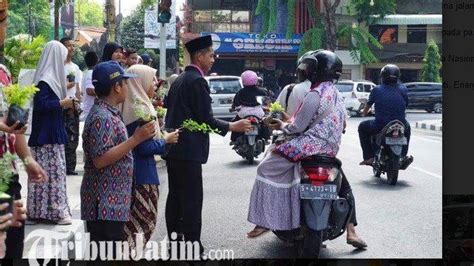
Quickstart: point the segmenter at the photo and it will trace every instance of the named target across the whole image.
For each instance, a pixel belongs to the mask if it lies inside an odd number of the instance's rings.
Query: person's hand
[[[0,231],[0,259],[3,259],[5,257],[6,249],[6,243],[5,245],[6,237],[6,232],[2,231]]]
[[[74,99],[70,98],[66,98],[62,100],[60,100],[60,106],[67,109],[74,107]]]
[[[155,130],[155,121],[151,121],[146,124],[137,128],[134,133],[132,137],[136,138],[139,143],[154,137],[156,133]]]
[[[26,209],[24,208],[22,200],[16,200],[14,201],[13,212],[13,217],[11,226],[17,227],[21,227],[22,226],[22,222],[20,221],[25,221],[27,217],[26,214]]]
[[[291,117],[285,112],[282,112],[282,117],[283,115],[282,120],[283,122],[287,122]]]
[[[170,133],[164,132],[164,139],[167,144],[173,144],[178,142],[179,134],[179,130],[175,130],[175,131]]]
[[[270,119],[268,126],[274,130],[281,130],[285,125],[285,124],[282,120],[278,119]]]
[[[28,124],[19,129],[16,129],[16,128],[20,123],[20,121],[16,121],[12,126],[8,126],[6,123],[7,118],[5,117],[1,119],[0,120],[0,130],[11,134],[19,134],[17,135],[23,134],[26,132]]]
[[[231,122],[229,126],[229,130],[233,132],[246,132],[251,130],[252,129],[252,125],[250,121],[247,119],[242,119],[240,120],[235,122]]]
[[[29,180],[34,183],[38,183],[47,181],[48,177],[46,171],[30,156],[28,156],[24,161],[25,167]]]
[[[0,231],[4,231],[5,230],[11,226],[13,222],[13,215],[12,213],[8,213],[1,216],[0,217]],[[3,211],[7,209],[9,205],[8,203],[4,203],[0,205],[0,211]]]

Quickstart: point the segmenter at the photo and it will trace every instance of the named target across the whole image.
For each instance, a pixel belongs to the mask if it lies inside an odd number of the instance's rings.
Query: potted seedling
[[[6,193],[9,187],[9,183],[10,183],[15,173],[14,169],[13,164],[16,158],[17,157],[9,152],[6,152],[0,160],[0,205],[6,203],[10,204],[6,210],[0,211],[0,216],[8,213],[12,213],[13,209],[13,204],[14,198],[10,195]]]
[[[160,106],[159,106],[156,108],[157,116],[160,120],[161,119],[165,117],[166,113],[166,108],[164,108]]]
[[[186,119],[188,120],[183,121],[181,128],[187,130],[191,132],[200,132],[204,134],[215,133],[219,133],[221,132],[217,129],[213,129],[212,127],[205,123],[200,124],[197,122],[191,119]]]
[[[279,119],[281,120],[283,119],[283,115],[284,109],[278,102],[275,102],[270,104],[270,113],[271,117],[275,119]]]
[[[135,115],[138,117],[138,121],[139,126],[142,126],[150,122],[151,121],[155,121],[156,119],[156,117],[152,115],[148,109],[146,107],[140,100],[136,99],[135,100],[134,107],[134,111]]]
[[[6,101],[9,106],[7,120],[7,125],[12,126],[16,121],[20,121],[20,122],[16,129],[20,129],[27,124],[29,113],[29,109],[25,109],[29,100],[40,90],[34,86],[26,86],[21,88],[19,84],[15,84],[7,87],[3,89]]]
[[[67,78],[68,82],[75,82],[75,71],[72,71],[68,73]]]

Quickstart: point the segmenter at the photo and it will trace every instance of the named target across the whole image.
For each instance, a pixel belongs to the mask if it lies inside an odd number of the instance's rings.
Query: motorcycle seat
[[[386,133],[391,126],[398,123],[404,126],[404,124],[399,120],[393,120],[387,124],[376,136],[375,134],[375,141],[377,145],[381,145],[382,141],[386,134]]]
[[[316,166],[322,164],[337,165],[341,169],[342,163],[338,158],[329,156],[327,155],[314,155],[305,158],[301,161],[301,165],[304,167],[309,167]]]

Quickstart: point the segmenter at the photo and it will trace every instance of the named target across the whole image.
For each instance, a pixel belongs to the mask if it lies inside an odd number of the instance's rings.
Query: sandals
[[[363,161],[359,163],[359,165],[363,165],[372,166],[373,162],[374,162],[374,158],[370,158],[368,159]]]
[[[247,237],[250,238],[256,238],[262,235],[267,232],[269,232],[269,229],[259,226],[255,226],[255,228],[251,231],[247,233]]]
[[[352,240],[347,239],[347,244],[351,245],[356,248],[359,249],[365,249],[367,246],[366,242],[359,238],[355,239],[350,239]]]

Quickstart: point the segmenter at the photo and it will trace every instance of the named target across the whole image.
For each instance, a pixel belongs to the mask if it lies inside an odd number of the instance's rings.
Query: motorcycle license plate
[[[388,145],[407,145],[407,141],[406,137],[398,138],[386,137],[385,139],[385,143]]]
[[[254,135],[254,136],[258,135],[258,128],[254,127],[253,129],[247,132],[245,132],[245,135]]]
[[[317,186],[310,184],[300,184],[300,198],[303,199],[329,199],[333,200],[337,199],[337,186],[335,185],[325,185]]]

